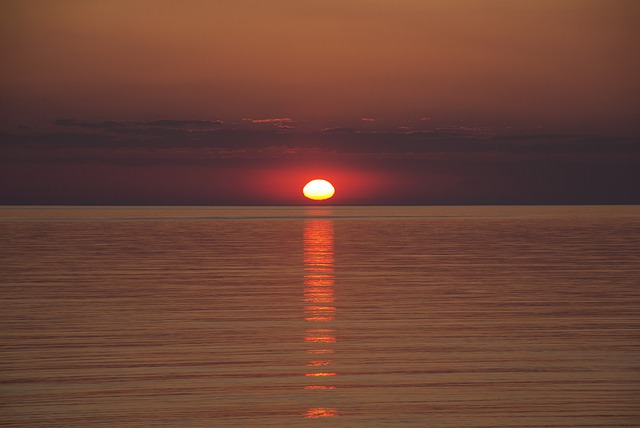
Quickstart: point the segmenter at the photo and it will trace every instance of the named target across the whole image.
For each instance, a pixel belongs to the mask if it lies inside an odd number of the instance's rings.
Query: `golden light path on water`
[[[334,362],[330,357],[334,351],[332,346],[336,341],[335,329],[331,328],[331,323],[335,318],[336,309],[334,305],[334,240],[333,221],[328,219],[309,219],[305,221],[304,232],[304,284],[305,320],[308,326],[306,330],[305,342],[308,346],[306,350],[308,358],[305,364],[306,370],[305,375],[310,381],[303,389],[315,394],[324,394],[336,388],[330,381],[338,374],[330,369]],[[308,409],[304,415],[307,418],[333,417],[338,415],[337,409],[327,407],[314,407]],[[318,402],[327,398],[318,396]]]

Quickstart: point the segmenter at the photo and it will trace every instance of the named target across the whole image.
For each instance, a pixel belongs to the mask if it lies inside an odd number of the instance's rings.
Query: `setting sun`
[[[331,183],[323,179],[314,179],[306,184],[303,189],[304,196],[310,199],[315,200],[325,200],[330,198],[335,194],[335,189]]]

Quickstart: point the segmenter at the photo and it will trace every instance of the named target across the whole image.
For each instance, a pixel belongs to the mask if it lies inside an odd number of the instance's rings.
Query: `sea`
[[[5,206],[0,208],[0,427],[636,427],[640,426],[640,206],[226,207],[135,207]]]

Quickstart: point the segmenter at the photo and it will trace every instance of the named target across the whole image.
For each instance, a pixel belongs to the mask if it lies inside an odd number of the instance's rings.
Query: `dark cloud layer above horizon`
[[[294,193],[303,181],[317,174],[336,176],[350,196],[340,203],[400,204],[467,203],[640,203],[640,193],[633,183],[639,182],[640,145],[635,138],[591,135],[550,134],[542,132],[519,133],[512,129],[454,126],[419,130],[369,131],[366,127],[325,129],[305,132],[278,128],[257,129],[250,120],[233,129],[218,120],[161,119],[150,121],[90,121],[74,119],[55,120],[57,131],[0,135],[1,166],[0,202],[5,203],[154,203],[207,204],[300,203]],[[378,174],[384,185],[369,177],[372,186],[388,186],[387,194],[368,195],[364,184],[349,190],[350,183]],[[264,184],[260,171],[272,171],[272,179],[291,190],[268,192],[256,190]],[[206,191],[207,186],[218,189],[216,195]],[[182,188],[164,193],[159,188]],[[128,184],[120,182],[123,175],[132,181]],[[170,185],[165,182],[167,176],[175,176]],[[234,187],[219,185],[225,182],[234,182]],[[130,192],[145,182],[140,191]],[[109,180],[115,174],[120,177],[116,180]]]
[[[317,155],[323,153],[329,156],[348,155],[364,158],[388,155],[393,157],[430,155],[452,159],[462,159],[468,156],[491,155],[496,160],[510,160],[518,156],[530,159],[560,160],[567,155],[576,161],[597,156],[605,156],[636,160],[640,152],[640,141],[634,137],[618,136],[553,134],[541,132],[519,133],[512,129],[495,129],[488,127],[475,127],[455,126],[418,130],[373,131],[353,128],[329,128],[308,132],[277,129],[252,129],[245,127],[227,128],[221,120],[161,119],[143,122],[131,121],[88,121],[72,119],[59,119],[54,122],[61,130],[46,132],[26,132],[0,135],[0,146],[3,152],[2,162],[19,161],[34,161],[40,157],[44,160],[53,160],[43,153],[58,151],[59,159],[73,160],[76,155],[74,150],[91,149],[103,154],[97,161],[128,160],[126,149],[134,150],[144,148],[159,154],[158,150],[191,149],[194,160],[202,159],[202,154],[209,153],[209,158],[242,157],[252,158],[258,150],[282,149],[282,155],[294,158],[304,158],[305,154]],[[149,161],[162,159],[156,156],[149,157]]]

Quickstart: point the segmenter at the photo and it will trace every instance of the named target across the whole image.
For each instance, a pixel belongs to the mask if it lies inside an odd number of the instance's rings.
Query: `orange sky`
[[[376,158],[396,151],[392,135],[424,132],[460,143],[473,133],[475,140],[497,143],[503,138],[525,139],[536,133],[536,144],[555,144],[557,136],[596,138],[608,155],[627,156],[628,146],[640,136],[640,49],[640,2],[633,0],[256,0],[126,0],[4,0],[0,2],[2,65],[0,72],[0,131],[11,145],[5,159],[44,157],[45,149],[25,154],[24,136],[67,142],[89,134],[82,152],[107,149],[91,140],[99,133],[112,144],[126,140],[130,152],[150,139],[148,130],[134,142],[132,133],[150,125],[157,134],[160,121],[203,121],[184,125],[180,138],[194,137],[206,123],[219,130],[295,133],[299,142],[309,145],[311,134],[337,128],[368,135],[373,144],[388,145],[377,149]],[[352,157],[367,157],[368,139],[353,147],[343,132],[323,151],[330,154],[347,146]],[[236,138],[268,150],[282,146],[274,135],[259,137]],[[285,157],[314,147],[297,147],[290,136]],[[625,151],[618,151],[606,141],[624,137]],[[455,156],[475,158],[473,152],[455,149]],[[228,152],[237,148],[216,143],[216,150]],[[126,124],[127,130],[114,130],[113,123]],[[429,155],[444,157],[441,146]],[[590,151],[582,141],[579,157]],[[375,134],[390,135],[384,143]],[[482,156],[496,153],[494,146]],[[116,151],[112,150],[104,156],[111,159]],[[413,145],[405,154],[417,151]]]
[[[625,126],[638,111],[640,10],[638,1],[600,0],[497,0],[304,1],[296,0],[160,1],[21,1],[3,1],[3,49],[2,92],[11,96],[3,105],[3,117],[15,123],[28,122],[34,112],[43,118],[78,117],[105,117],[113,119],[146,119],[162,117],[191,117],[235,120],[245,117],[293,117],[328,126],[334,121],[344,123],[367,115],[396,125],[426,116],[442,122],[460,120],[496,125],[590,126],[597,122]]]

